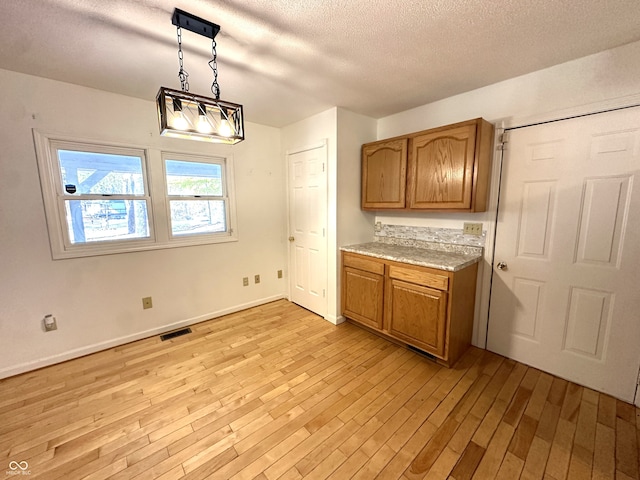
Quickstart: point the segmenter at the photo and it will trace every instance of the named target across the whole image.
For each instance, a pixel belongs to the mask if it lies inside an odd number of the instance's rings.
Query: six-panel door
[[[493,276],[488,337],[488,349],[561,377],[630,402],[634,399],[640,363],[640,298],[638,287],[640,283],[640,190],[638,186],[640,167],[640,107],[518,129],[510,132],[504,158],[495,249],[496,269]]]

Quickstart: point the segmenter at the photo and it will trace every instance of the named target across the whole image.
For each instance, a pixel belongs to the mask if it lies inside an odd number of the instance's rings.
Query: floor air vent
[[[164,341],[177,337],[188,334],[192,332],[190,328],[186,328],[165,334],[164,334],[160,336],[161,340]]]
[[[410,345],[406,345],[408,349],[413,351],[434,361],[438,359],[434,356],[422,350],[417,348]]]

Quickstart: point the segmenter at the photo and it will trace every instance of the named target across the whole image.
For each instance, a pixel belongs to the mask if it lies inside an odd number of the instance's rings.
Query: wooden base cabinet
[[[471,343],[473,324],[477,270],[477,263],[456,272],[452,272],[379,259],[349,252],[343,252],[342,287],[342,313],[346,318],[390,339],[415,347],[432,355],[443,365],[450,366],[461,356]]]
[[[366,258],[347,256],[343,262],[343,275],[342,279],[343,291],[343,314],[369,327],[376,329],[383,329],[384,265]]]
[[[445,351],[445,341],[447,293],[419,285],[405,282],[391,278],[389,282],[389,305],[390,312],[388,326],[388,330],[391,335],[438,357],[444,357]]]

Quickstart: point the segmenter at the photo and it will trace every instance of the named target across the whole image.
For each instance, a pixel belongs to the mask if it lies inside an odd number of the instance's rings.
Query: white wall
[[[634,96],[640,94],[640,41],[469,92],[380,119],[378,123],[378,140],[478,117],[482,117],[499,126],[503,123],[507,126],[523,125],[534,120],[561,118],[567,114],[592,112],[602,106],[635,102]],[[491,203],[487,212],[470,214],[379,213],[375,220],[385,223],[422,226],[462,228],[464,221],[484,222],[484,229],[488,231],[484,263],[481,270],[474,335],[474,344],[484,347],[486,335],[491,255],[493,247],[493,231],[495,224],[498,176],[497,167],[500,158],[496,152],[491,189]]]
[[[337,235],[336,244],[338,249],[342,246],[373,241],[375,213],[361,210],[361,145],[376,140],[376,132],[377,120],[339,108],[338,113],[337,195],[336,203],[337,217]],[[336,289],[335,304],[331,304],[329,309],[335,312],[337,323],[343,321],[340,297],[341,288],[340,261],[340,255],[338,250],[335,263],[330,268],[335,267]]]
[[[376,140],[376,131],[377,121],[370,117],[359,115],[339,107],[338,112],[338,127],[337,184],[338,204],[337,221],[338,225],[337,240],[338,246],[360,243],[373,240],[374,222],[375,216],[373,212],[363,211],[360,206],[361,202],[361,150],[362,144]]]
[[[3,104],[0,110],[0,298],[0,377],[6,376],[167,330],[175,327],[286,296],[286,280],[277,278],[276,270],[286,268],[286,190],[279,129],[247,123],[245,141],[233,147],[162,138],[158,134],[155,103],[26,75],[0,70],[0,83],[3,87]],[[239,242],[52,261],[50,251],[31,128],[78,137],[169,150],[234,156]],[[54,314],[58,321],[58,331],[44,333],[41,319],[48,313]],[[261,275],[261,284],[242,287],[242,276]],[[144,296],[153,296],[153,309],[143,311],[141,301]]]

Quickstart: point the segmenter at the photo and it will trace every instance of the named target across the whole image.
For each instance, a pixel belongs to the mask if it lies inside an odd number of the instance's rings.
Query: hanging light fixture
[[[215,37],[221,28],[217,25],[176,8],[171,21],[177,27],[179,70],[178,76],[181,83],[181,91],[161,87],[156,97],[161,136],[165,136],[230,144],[236,144],[244,139],[243,106],[238,104],[220,100],[220,88],[218,83],[217,56]],[[189,93],[188,73],[184,70],[182,46],[182,28],[212,39],[212,60],[208,62],[214,77],[211,89],[214,98]]]

